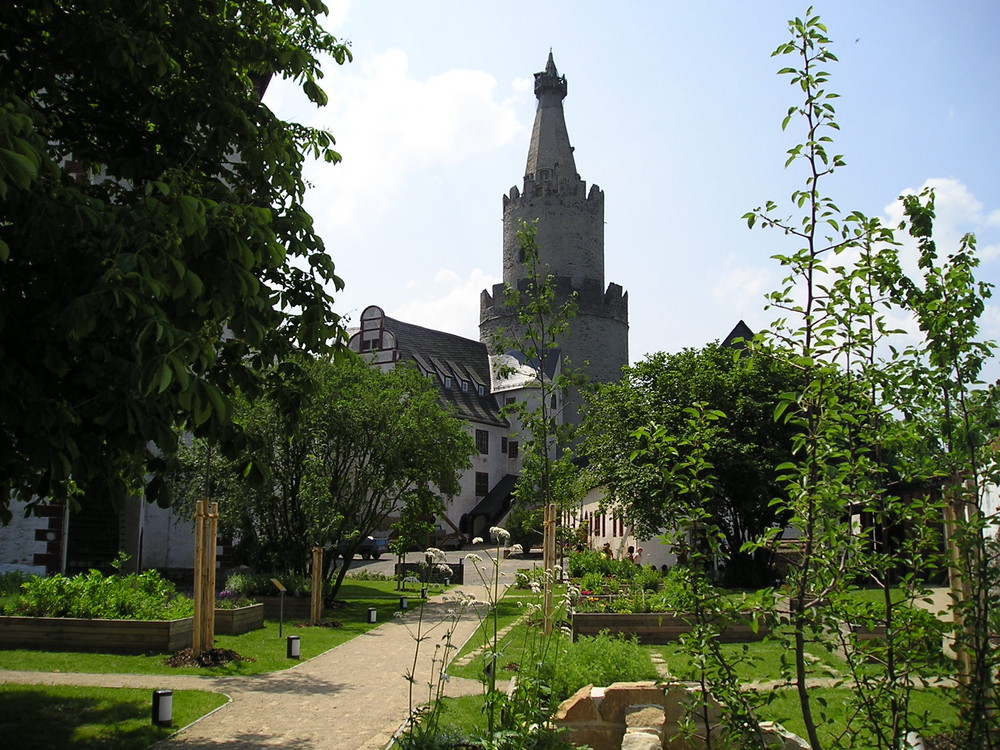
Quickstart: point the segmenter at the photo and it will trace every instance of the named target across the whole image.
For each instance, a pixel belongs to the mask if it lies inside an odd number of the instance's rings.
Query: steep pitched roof
[[[566,77],[559,75],[550,50],[545,70],[535,74],[535,94],[538,101],[526,166],[526,175],[537,180],[536,173],[543,169],[554,170],[557,176],[574,180],[578,179],[573,152],[566,125],[562,102],[567,92]]]
[[[379,346],[367,348],[367,352],[382,351],[390,347],[395,350],[389,362],[412,361],[425,375],[434,376],[444,402],[452,404],[461,418],[473,422],[490,425],[507,426],[509,422],[500,415],[500,409],[492,393],[488,350],[485,344],[456,335],[423,327],[385,316],[379,308],[372,306],[365,310],[361,317],[371,332],[380,329]]]

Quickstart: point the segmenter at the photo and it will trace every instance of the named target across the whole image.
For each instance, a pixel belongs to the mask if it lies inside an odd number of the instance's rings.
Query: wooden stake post
[[[209,504],[205,499],[197,502],[195,517],[194,604],[194,618],[192,638],[192,653],[196,656],[214,647],[214,626],[218,513],[218,503]]]
[[[310,624],[315,626],[319,624],[321,620],[323,607],[322,576],[323,578],[323,549],[320,547],[314,547],[312,551],[312,582],[311,593]]]
[[[545,635],[551,635],[553,627],[553,610],[552,591],[556,560],[556,504],[548,504],[545,509],[543,532],[543,565],[544,573],[543,606],[544,623],[543,630]]]

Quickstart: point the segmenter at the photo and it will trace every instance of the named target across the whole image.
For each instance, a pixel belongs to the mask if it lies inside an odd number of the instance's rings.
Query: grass
[[[497,679],[508,679],[515,674],[517,670],[506,668],[520,661],[523,648],[531,632],[540,630],[541,615],[538,613],[519,623],[508,632],[498,643],[498,651],[502,654]],[[472,652],[483,648],[491,640],[494,626],[492,614],[489,614],[461,650],[447,671],[451,676],[478,679],[482,678],[486,657],[485,650],[473,658],[468,664],[461,666],[456,664]],[[526,590],[510,589],[496,606],[497,618],[497,632],[515,623],[526,614],[526,608],[530,605],[541,604],[542,596]],[[555,600],[561,595],[560,587],[556,587]]]
[[[937,688],[913,691],[910,708],[913,728],[924,737],[933,736],[947,728],[957,726],[958,719],[947,689]],[[825,746],[832,746],[835,740],[842,735],[851,709],[852,692],[847,689],[817,688],[810,690],[815,716],[819,722],[818,733]],[[778,721],[787,729],[802,737],[806,737],[806,729],[802,720],[797,693],[793,688],[771,691],[769,703],[758,710],[760,720]],[[819,717],[825,713],[827,721],[823,722]]]
[[[314,657],[379,625],[367,623],[367,614],[370,607],[376,607],[378,622],[385,622],[398,607],[399,592],[394,581],[344,582],[339,594],[338,606],[324,612],[324,620],[334,620],[341,623],[340,627],[305,626],[294,620],[285,621],[279,637],[279,622],[270,620],[265,621],[265,627],[239,636],[216,635],[215,647],[233,650],[252,661],[233,662],[216,668],[172,668],[163,664],[167,654],[128,655],[76,652],[51,652],[35,650],[0,650],[0,669],[55,672],[151,674],[246,675],[278,671],[292,666],[297,662],[286,658],[285,635],[300,635],[300,655],[302,660]]]
[[[740,680],[749,682],[779,680],[783,678],[783,673],[793,669],[792,654],[785,645],[773,639],[750,643],[727,643],[719,645],[721,653],[734,668]],[[807,648],[808,671],[811,677],[842,677],[847,675],[847,664],[836,652],[814,645]],[[682,649],[678,643],[653,647],[662,656],[672,676],[681,680],[696,679],[690,657]],[[787,663],[787,669],[783,670],[782,663],[783,658]]]
[[[45,750],[67,748],[113,750],[143,750],[225,703],[228,699],[218,694],[201,691],[182,690],[173,692],[173,727],[167,728],[154,726],[151,721],[152,691],[138,689],[0,684],[0,733],[6,747]]]

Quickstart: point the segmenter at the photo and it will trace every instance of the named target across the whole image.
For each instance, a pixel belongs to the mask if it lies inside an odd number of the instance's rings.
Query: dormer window
[[[479,396],[483,396],[485,393],[485,389],[483,385],[479,384],[477,384],[477,392]]]
[[[450,376],[444,376],[443,381],[445,389],[451,389],[453,386],[453,378]]]
[[[462,382],[461,380],[461,388],[462,392],[467,393],[469,389],[469,385],[468,381],[463,380]]]

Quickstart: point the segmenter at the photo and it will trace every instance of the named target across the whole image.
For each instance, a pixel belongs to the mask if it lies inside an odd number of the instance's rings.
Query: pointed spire
[[[563,111],[562,101],[567,93],[567,82],[565,76],[559,75],[550,49],[544,72],[535,73],[535,94],[538,101],[529,150],[525,177],[540,182],[551,181],[554,189],[558,189],[559,180],[564,178],[575,182],[578,178]]]

